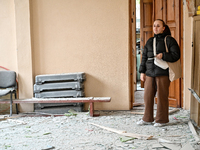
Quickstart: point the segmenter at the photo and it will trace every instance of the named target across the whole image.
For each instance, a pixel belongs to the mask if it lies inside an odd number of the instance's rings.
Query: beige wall
[[[107,109],[118,110],[120,109],[125,110],[129,109],[129,78],[128,74],[129,70],[129,49],[128,45],[129,41],[128,6],[128,0],[81,0],[32,0],[31,3],[32,32],[33,60],[33,76],[41,74],[49,74],[79,72],[85,72],[86,74],[85,90],[86,96],[107,96],[112,97],[112,103],[101,103],[95,105],[95,109]]]
[[[13,0],[0,0],[0,66],[2,66],[8,69],[18,72],[17,67],[17,50],[16,46],[15,27],[15,18],[14,5]]]
[[[31,98],[33,95],[33,87],[35,75],[44,74],[68,73],[75,72],[86,72],[85,90],[86,96],[107,96],[112,97],[111,103],[101,103],[95,105],[95,109],[112,110],[128,110],[130,106],[130,100],[129,85],[130,87],[129,72],[130,67],[129,60],[129,5],[128,0],[83,0],[7,0],[0,0],[0,21],[2,22],[0,28],[1,33],[0,48],[1,52],[0,59],[1,65],[17,72],[19,77],[19,98]],[[33,105],[21,105],[21,111],[33,111]]]
[[[191,109],[190,108],[191,92],[187,89],[190,88],[191,88],[191,74],[192,52],[192,34],[193,22],[193,18],[188,16],[188,9],[186,5],[184,5],[183,19],[184,28],[183,35],[183,52],[184,52],[183,56],[184,60],[183,65],[184,66],[183,71],[183,80],[184,84],[183,99],[183,108],[189,110],[187,109]]]

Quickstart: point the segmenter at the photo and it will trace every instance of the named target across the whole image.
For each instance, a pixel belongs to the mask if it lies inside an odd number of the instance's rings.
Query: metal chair
[[[16,91],[17,89],[16,74],[16,72],[12,71],[0,71],[0,97],[3,96],[10,94],[10,116],[12,116],[12,108],[13,100],[12,95],[15,94],[15,100],[17,97]],[[16,111],[18,115],[18,107],[16,103]]]

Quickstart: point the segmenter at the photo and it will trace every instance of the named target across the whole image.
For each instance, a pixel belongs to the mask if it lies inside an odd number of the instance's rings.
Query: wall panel
[[[31,0],[31,7],[32,44],[33,58],[33,76],[41,74],[54,74],[61,73],[82,72],[86,73],[85,91],[87,96],[108,96],[112,97],[111,103],[100,103],[95,105],[95,109],[111,109],[115,110],[120,109],[129,109],[129,62],[129,19],[128,0],[83,0],[36,0]]]

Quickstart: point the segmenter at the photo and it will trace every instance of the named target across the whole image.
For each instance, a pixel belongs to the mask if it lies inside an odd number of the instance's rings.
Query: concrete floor
[[[166,146],[182,148],[187,144],[194,146],[195,150],[199,150],[199,145],[193,143],[196,142],[194,137],[188,126],[189,116],[187,111],[181,110],[169,116],[170,122],[167,126],[159,127],[155,127],[153,125],[138,126],[136,123],[143,115],[136,115],[132,114],[133,110],[130,111],[99,111],[100,115],[99,117],[91,117],[85,112],[76,113],[77,115],[55,117],[55,116],[44,117],[45,115],[41,117],[36,115],[32,117],[22,114],[18,117],[0,121],[0,149],[15,150],[39,150],[43,149],[45,150],[49,149],[64,150],[125,150],[135,149],[140,150],[167,150]],[[154,137],[149,140],[143,139],[139,139],[122,135],[116,132],[117,131],[127,131],[127,133],[152,136]],[[91,124],[91,123],[116,130],[112,132],[106,129]],[[171,143],[162,142],[164,140],[169,140]],[[136,111],[141,111],[141,109],[137,109]],[[191,148],[186,150],[192,150]]]
[[[188,125],[189,120],[189,111],[181,109],[173,114],[169,115],[170,123],[166,126],[157,128],[152,125],[143,126],[139,126],[135,123],[143,116],[134,114],[131,112],[144,112],[144,105],[140,105],[129,111],[99,111],[100,115],[99,117],[91,117],[85,112],[81,112],[74,116],[62,116],[58,117],[52,116],[48,117],[34,116],[36,117],[24,116],[0,121],[0,137],[2,137],[0,141],[0,149],[21,150],[36,149],[34,150],[49,149],[66,150],[64,149],[75,150],[95,149],[106,150],[126,150],[130,149],[145,150],[165,150],[170,149],[175,150],[179,149],[184,150],[194,150],[191,148],[182,149],[187,146],[192,146],[195,150],[199,150],[200,148],[196,142],[195,137],[192,133]],[[138,139],[123,136],[114,132],[109,131],[90,124],[93,123],[118,130],[124,130],[129,133],[147,135],[151,135],[154,137],[150,140]],[[142,103],[144,102],[143,98],[144,90],[141,89],[135,92],[135,103]],[[200,130],[196,127],[197,137],[199,137]],[[161,140],[169,140],[169,141],[161,142]],[[154,109],[156,113],[156,103]],[[170,107],[170,110],[175,109]],[[167,143],[170,141],[174,143]]]

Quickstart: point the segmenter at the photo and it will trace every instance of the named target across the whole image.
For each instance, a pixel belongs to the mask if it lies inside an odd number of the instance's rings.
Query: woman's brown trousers
[[[149,122],[153,122],[154,120],[154,102],[155,94],[157,97],[157,111],[155,121],[157,123],[165,123],[169,122],[168,114],[169,108],[169,104],[168,100],[169,90],[170,81],[168,76],[151,77],[147,76],[146,77],[144,88],[144,94],[145,112],[143,117],[143,121]],[[157,91],[157,96],[156,94]]]

